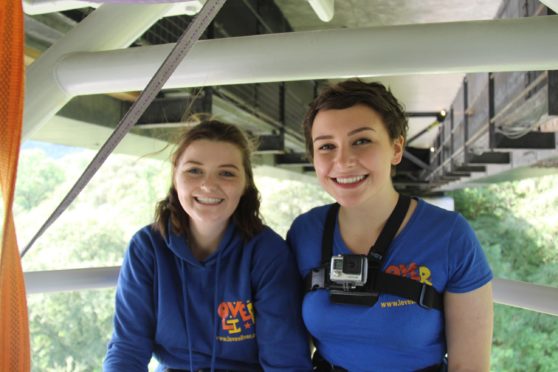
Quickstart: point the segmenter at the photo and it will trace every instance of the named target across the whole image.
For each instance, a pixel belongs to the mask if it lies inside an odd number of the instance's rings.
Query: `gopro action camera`
[[[331,257],[330,270],[330,281],[337,284],[343,285],[344,288],[349,289],[353,289],[358,286],[362,286],[367,282],[368,268],[368,260],[366,255],[346,254],[344,255],[339,255]]]

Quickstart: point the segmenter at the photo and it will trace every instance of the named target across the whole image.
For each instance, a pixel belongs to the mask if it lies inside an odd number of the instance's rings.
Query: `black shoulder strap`
[[[338,213],[340,206],[338,203],[333,203],[328,210],[328,211],[324,225],[324,229],[322,237],[322,257],[321,259],[322,267],[327,267],[333,253],[333,243],[336,217]]]
[[[401,225],[404,219],[410,205],[410,197],[404,195],[400,195],[396,205],[375,243],[370,249],[368,256],[371,259],[380,264],[383,263],[386,254],[392,241]]]
[[[396,206],[389,217],[376,242],[370,249],[369,256],[370,269],[375,271],[375,278],[369,277],[372,290],[395,295],[412,300],[424,308],[434,308],[443,311],[443,295],[437,292],[433,287],[409,278],[385,273],[380,271],[383,261],[391,243],[403,221],[410,205],[410,196],[400,195]],[[325,272],[333,253],[333,244],[335,224],[340,205],[336,203],[329,208],[324,225],[324,229],[322,237],[322,250],[321,267],[312,270],[305,279],[305,287],[307,291],[325,287],[329,280]]]
[[[436,291],[434,287],[409,278],[378,271],[374,284],[374,290],[383,293],[390,294],[409,299],[415,302],[420,306],[427,309],[432,308],[443,311],[443,295]]]

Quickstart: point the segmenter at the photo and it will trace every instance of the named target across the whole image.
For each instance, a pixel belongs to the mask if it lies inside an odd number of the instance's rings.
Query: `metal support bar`
[[[206,106],[205,97],[200,97],[203,99],[199,99],[196,97],[171,97],[167,98],[156,98],[148,107],[137,122],[135,127],[141,127],[147,125],[151,127],[161,124],[161,128],[170,123],[184,123],[184,117],[187,112],[192,113],[204,111],[205,113]]]
[[[114,287],[118,278],[120,267],[118,266],[110,267],[75,269],[28,272],[24,273],[25,277],[26,291],[27,294],[81,290]]]
[[[284,136],[280,135],[263,135],[258,137],[258,144],[257,153],[282,153],[284,150]]]
[[[469,159],[468,163],[473,164],[510,164],[510,154],[506,152],[486,152],[479,155],[474,155]]]
[[[283,165],[304,166],[310,166],[312,165],[307,158],[305,154],[301,153],[287,153],[283,154],[279,154],[275,156],[275,161],[277,165]]]
[[[429,131],[436,127],[440,124],[440,122],[436,120],[430,124],[425,128],[407,140],[406,146],[410,144],[418,138],[420,137]]]
[[[495,113],[495,94],[494,77],[494,73],[489,73],[488,80],[488,98],[489,120],[489,147],[492,151],[496,147],[495,138],[495,124],[493,120]]]
[[[439,117],[441,113],[439,112],[405,112],[405,115],[408,117],[432,117],[437,118]]]
[[[403,157],[407,159],[416,165],[423,169],[427,169],[430,167],[429,164],[428,164],[424,162],[416,156],[407,150],[405,150],[403,156]]]
[[[280,133],[283,137],[285,135],[286,129],[286,86],[284,82],[279,83],[279,120],[281,124]]]
[[[549,149],[554,150],[556,147],[555,133],[529,132],[524,135],[515,139],[511,139],[499,133],[496,133],[495,137],[498,149]]]
[[[493,279],[493,294],[495,303],[511,306],[547,314],[551,315],[558,316],[558,288],[548,286],[538,285],[530,283],[512,280],[502,279]]]
[[[464,162],[467,162],[468,152],[468,145],[467,143],[469,136],[468,113],[467,115],[468,105],[468,82],[466,77],[463,82],[463,102],[464,106],[463,110],[464,114],[463,123],[463,150]]]
[[[456,171],[459,172],[465,172],[472,173],[476,172],[479,173],[486,172],[486,168],[487,167],[483,166],[464,165],[457,167],[456,166]]]
[[[547,90],[548,88],[548,115],[558,115],[558,70],[554,70],[552,71],[548,71]]]

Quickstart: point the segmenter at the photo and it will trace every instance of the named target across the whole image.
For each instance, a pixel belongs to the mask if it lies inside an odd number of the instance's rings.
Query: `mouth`
[[[344,177],[340,177],[332,178],[332,180],[336,183],[340,185],[347,186],[355,185],[360,183],[368,177],[368,175],[359,175],[361,176]]]
[[[217,205],[223,202],[225,200],[220,198],[200,197],[194,197],[194,200],[198,203],[205,205]]]

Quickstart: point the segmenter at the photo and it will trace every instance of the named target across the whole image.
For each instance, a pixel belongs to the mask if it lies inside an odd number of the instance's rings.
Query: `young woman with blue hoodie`
[[[146,371],[152,355],[159,361],[159,371],[311,371],[307,338],[300,316],[301,298],[299,278],[295,262],[282,238],[262,223],[259,211],[259,193],[255,186],[251,168],[249,143],[238,127],[216,121],[205,121],[185,133],[172,157],[172,185],[166,198],[158,204],[154,223],[139,230],[131,240],[118,278],[113,334],[104,363],[104,371]]]

